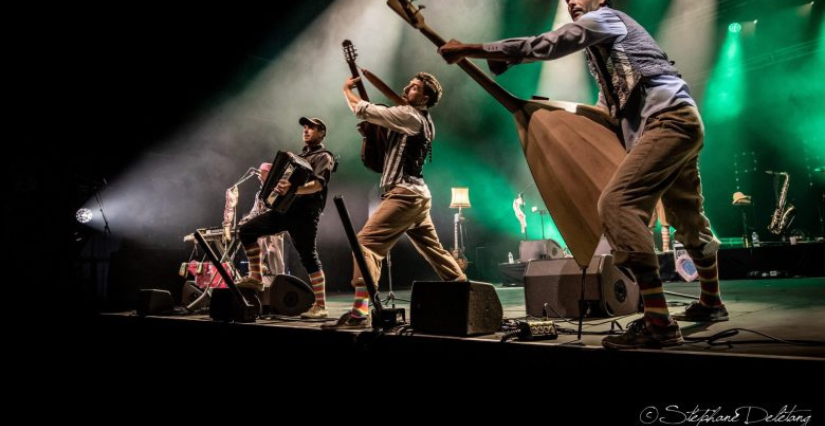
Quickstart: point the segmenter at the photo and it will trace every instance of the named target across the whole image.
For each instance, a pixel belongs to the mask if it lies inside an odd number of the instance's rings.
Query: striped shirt
[[[355,111],[356,117],[392,130],[384,160],[384,171],[382,175],[380,185],[383,192],[388,192],[397,186],[405,188],[426,198],[430,198],[431,194],[422,176],[412,176],[409,171],[404,169],[404,156],[411,138],[421,135],[429,143],[434,139],[435,133],[434,125],[429,115],[412,106],[406,105],[389,107],[373,104],[362,100],[356,106]]]

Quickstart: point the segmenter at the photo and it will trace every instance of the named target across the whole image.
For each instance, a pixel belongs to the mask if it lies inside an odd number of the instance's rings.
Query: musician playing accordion
[[[239,287],[253,288],[260,291],[264,289],[261,272],[261,251],[257,240],[263,236],[277,234],[284,231],[288,232],[299,255],[302,264],[309,275],[316,302],[309,310],[300,316],[307,318],[326,318],[328,314],[325,297],[325,278],[316,247],[316,241],[320,216],[325,207],[329,181],[335,165],[335,160],[331,152],[326,149],[322,143],[328,131],[325,124],[321,119],[302,117],[299,121],[303,128],[304,149],[298,156],[303,158],[312,166],[313,174],[309,182],[296,189],[297,197],[286,212],[280,213],[274,210],[269,210],[251,219],[239,227],[239,236],[249,262],[249,274],[238,283]],[[292,184],[286,179],[281,179],[274,190],[279,194],[286,194]]]

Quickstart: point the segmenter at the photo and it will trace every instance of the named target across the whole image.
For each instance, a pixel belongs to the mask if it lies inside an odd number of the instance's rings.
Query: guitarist
[[[465,44],[452,40],[438,50],[450,64],[467,57],[488,59],[494,73],[501,73],[509,67],[526,61],[555,59],[584,50],[591,70],[600,87],[598,104],[620,121],[627,155],[603,191],[598,206],[606,237],[614,251],[616,265],[630,267],[638,280],[645,308],[643,318],[630,323],[624,335],[605,337],[603,347],[616,349],[678,345],[683,342],[679,327],[669,313],[664,296],[657,257],[652,246],[647,226],[659,198],[667,208],[667,216],[676,230],[675,238],[684,244],[701,274],[701,300],[689,306],[681,317],[688,321],[723,321],[728,319],[728,313],[720,298],[716,256],[719,243],[712,234],[709,222],[703,213],[701,186],[698,170],[698,156],[703,145],[704,128],[695,103],[674,65],[645,29],[625,13],[611,8],[609,0],[567,0],[568,11],[574,22],[535,37],[515,38],[487,44]]]
[[[376,285],[380,277],[382,261],[389,251],[405,233],[443,281],[458,281],[467,279],[449,252],[442,247],[430,215],[431,203],[431,194],[423,178],[423,167],[435,133],[435,129],[429,110],[437,104],[442,95],[442,89],[435,77],[427,73],[421,72],[415,75],[403,91],[403,98],[409,105],[386,107],[364,101],[352,90],[361,78],[347,78],[343,89],[348,105],[358,118],[386,128],[390,130],[380,184],[383,192],[382,201],[358,234],[358,241],[362,247],[369,271]],[[355,289],[355,299],[351,310],[342,315],[337,322],[321,325],[325,329],[350,329],[367,327],[369,294],[360,271],[355,261],[352,283]]]

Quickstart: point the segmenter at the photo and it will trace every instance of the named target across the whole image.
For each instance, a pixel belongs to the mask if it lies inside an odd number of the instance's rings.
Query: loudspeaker
[[[564,257],[564,250],[559,244],[559,243],[551,239],[543,240],[521,240],[519,246],[519,261],[525,263],[535,259],[547,259],[545,258],[555,259]]]
[[[258,297],[256,290],[248,288],[239,288],[240,292],[250,307],[246,308],[242,301],[238,300],[233,292],[231,288],[213,288],[209,305],[209,314],[210,318],[216,321],[254,322],[256,317],[261,314],[261,303]]]
[[[269,302],[271,311],[276,314],[291,316],[295,316],[307,311],[315,302],[315,297],[311,287],[300,279],[290,275],[278,274],[270,287],[269,298]]]
[[[182,294],[181,305],[182,305],[192,310],[198,310],[207,307],[209,302],[209,297],[204,297],[195,305],[191,305],[203,295],[203,290],[197,286],[195,281],[186,281],[182,290]]]
[[[548,304],[546,315],[550,317],[570,318],[579,316],[579,301],[581,294],[581,286],[582,270],[573,258],[530,261],[525,272],[525,302],[527,315],[544,318],[544,304]],[[640,300],[639,288],[631,272],[623,268],[619,268],[614,265],[612,255],[593,256],[585,272],[585,300],[590,308],[587,317],[605,317],[630,314],[638,312]]]
[[[442,335],[467,336],[494,333],[500,329],[503,316],[503,308],[492,284],[470,281],[465,282],[414,282],[412,287],[411,302],[411,328],[418,332]]]
[[[174,308],[174,302],[171,294],[168,290],[152,289],[141,289],[139,292],[137,308],[137,313],[139,316],[154,315],[162,314],[172,312]]]

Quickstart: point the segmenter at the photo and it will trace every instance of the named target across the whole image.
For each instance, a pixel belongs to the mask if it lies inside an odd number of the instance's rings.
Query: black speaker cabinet
[[[277,314],[291,316],[295,316],[307,311],[311,307],[315,301],[315,297],[311,287],[300,279],[290,275],[278,274],[269,289],[269,301],[271,312]]]
[[[196,285],[194,281],[186,281],[182,290],[182,295],[181,304],[189,309],[194,310],[202,309],[208,307],[209,301],[209,297],[203,297],[203,290]]]
[[[413,282],[411,298],[411,328],[417,332],[442,335],[467,336],[494,333],[500,329],[503,316],[503,309],[494,287],[486,283],[468,281],[466,282]]]
[[[216,321],[221,321],[228,322],[232,321],[239,322],[255,322],[255,318],[261,313],[261,303],[255,289],[243,288],[239,289],[245,300],[249,304],[248,308],[238,299],[230,288],[213,288],[211,298],[209,305],[209,314],[210,318]]]
[[[168,290],[152,289],[141,289],[139,293],[137,309],[137,314],[140,316],[153,315],[160,315],[172,311],[174,307],[174,302],[171,294]]]
[[[535,260],[529,263],[525,272],[525,302],[527,315],[544,318],[544,305],[547,304],[546,315],[550,317],[570,318],[579,316],[579,301],[581,293],[581,284],[582,270],[572,257],[563,259]],[[631,271],[614,266],[612,255],[601,255],[593,257],[585,272],[585,297],[589,308],[588,317],[605,317],[635,313],[639,310],[640,292]]]

